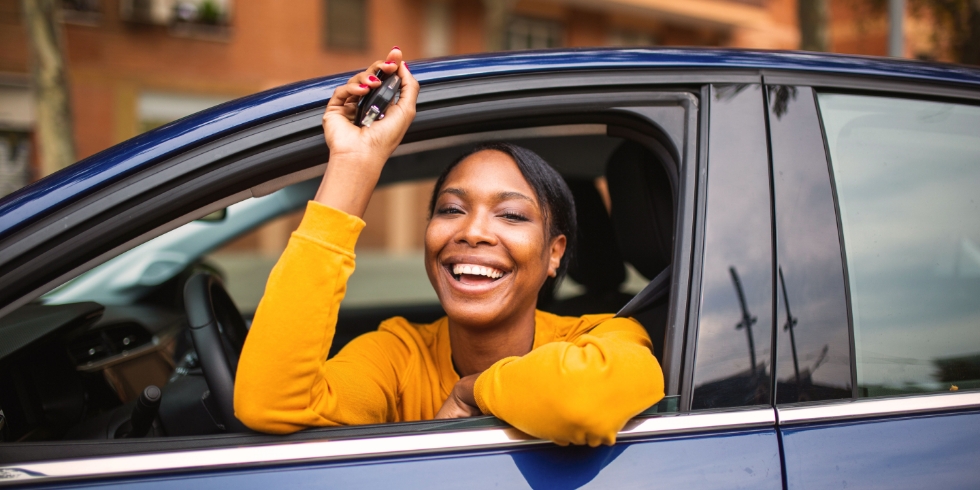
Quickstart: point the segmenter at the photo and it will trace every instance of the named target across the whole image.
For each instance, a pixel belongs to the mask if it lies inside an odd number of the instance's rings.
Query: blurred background
[[[888,56],[980,64],[980,0],[0,0],[0,196],[133,136],[227,100],[295,81],[361,68],[397,44],[412,59],[492,51],[564,47],[615,46],[692,46],[804,50]],[[383,268],[418,266],[430,182],[417,182],[380,189],[372,201],[359,251],[383,253]],[[298,222],[299,214],[278,220],[218,251],[213,257],[228,269],[265,275]]]

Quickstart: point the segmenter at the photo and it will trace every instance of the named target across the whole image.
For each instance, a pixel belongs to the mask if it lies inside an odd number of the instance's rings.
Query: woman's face
[[[427,274],[448,316],[455,322],[472,326],[492,325],[536,307],[537,294],[547,277],[555,275],[566,246],[565,236],[549,237],[546,219],[536,195],[510,156],[496,150],[486,150],[471,155],[458,164],[448,175],[437,197],[432,217],[426,229],[425,241]]]

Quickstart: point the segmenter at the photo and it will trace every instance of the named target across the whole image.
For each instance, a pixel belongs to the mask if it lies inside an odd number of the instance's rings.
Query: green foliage
[[[221,11],[217,4],[211,0],[204,0],[199,6],[198,17],[198,21],[205,24],[218,24],[221,19]]]

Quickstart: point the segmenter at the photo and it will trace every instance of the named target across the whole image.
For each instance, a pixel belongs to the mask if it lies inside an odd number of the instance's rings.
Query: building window
[[[171,34],[175,36],[223,42],[230,40],[234,0],[119,0],[119,12],[122,20],[135,26],[146,26],[141,28],[156,29],[152,26],[168,26]]]
[[[609,46],[652,46],[657,44],[654,36],[646,32],[627,30],[614,30],[609,33],[608,42]]]
[[[511,50],[536,49],[559,47],[563,44],[563,30],[561,25],[557,22],[546,20],[523,17],[514,17],[509,23],[507,35],[507,48]]]
[[[141,92],[138,97],[137,106],[138,131],[143,132],[148,131],[230,100],[231,97],[186,94],[159,92]]]
[[[61,5],[62,19],[66,22],[75,24],[90,25],[98,25],[101,20],[102,9],[101,0],[62,0]]]
[[[351,50],[363,50],[367,48],[367,29],[366,0],[325,0],[325,33],[326,47],[330,49]]]
[[[0,77],[0,197],[10,193],[29,183],[32,179],[31,157],[32,147],[32,129],[35,123],[35,111],[33,98],[25,79],[7,81]]]
[[[0,197],[4,196],[29,183],[31,179],[30,162],[31,137],[28,131],[14,131],[0,130]]]

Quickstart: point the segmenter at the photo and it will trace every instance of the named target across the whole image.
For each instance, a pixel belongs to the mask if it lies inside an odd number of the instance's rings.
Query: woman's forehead
[[[512,157],[506,153],[496,150],[483,150],[470,155],[463,159],[448,175],[443,185],[443,191],[449,188],[461,189],[467,193],[474,192],[496,194],[504,193],[526,195],[537,205],[537,196],[533,188],[527,181]]]

